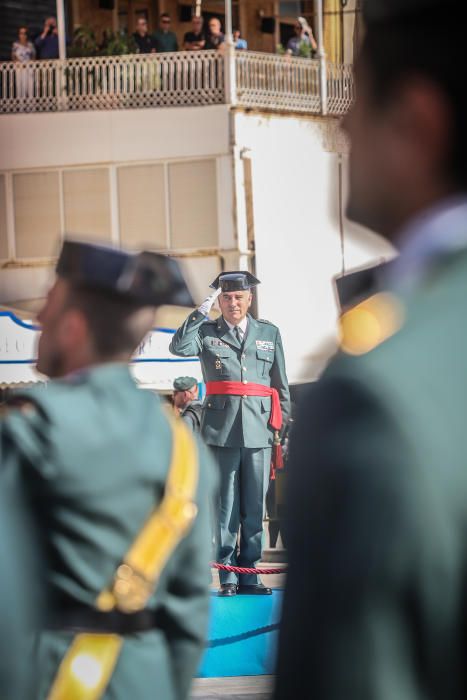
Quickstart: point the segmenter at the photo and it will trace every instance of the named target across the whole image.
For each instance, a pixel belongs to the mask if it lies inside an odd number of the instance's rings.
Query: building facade
[[[138,250],[144,248],[168,253],[181,261],[197,303],[205,297],[210,281],[223,269],[251,269],[262,281],[256,297],[256,313],[281,326],[291,382],[314,379],[336,347],[338,311],[332,277],[349,269],[378,262],[393,254],[384,240],[351,224],[344,216],[348,144],[339,129],[339,118],[350,106],[353,96],[352,73],[343,66],[326,65],[326,92],[322,91],[319,61],[245,52],[222,55],[207,51],[193,54],[75,59],[65,62],[36,62],[31,93],[23,98],[15,92],[16,69],[9,64],[2,65],[0,118],[0,303],[27,311],[37,307],[52,276],[60,241],[68,235]],[[177,326],[179,316],[165,319],[163,325]]]
[[[212,16],[218,16],[224,24],[225,16],[224,0],[173,0],[66,0],[65,5],[68,44],[78,26],[93,29],[99,42],[105,32],[123,30],[133,33],[138,17],[146,17],[151,31],[156,29],[160,12],[167,12],[171,15],[173,28],[181,46],[185,32],[189,30],[191,15],[199,9],[207,19]],[[239,29],[253,51],[275,53],[281,43],[284,47],[292,35],[297,16],[304,16],[316,33],[316,16],[314,0],[232,0],[233,18],[234,27]],[[324,0],[324,42],[329,61],[351,63],[353,59],[354,49],[361,33],[360,0]],[[26,1],[19,4],[11,0],[3,0],[0,10],[0,56],[4,61],[9,59],[11,46],[20,24],[27,24],[32,37],[41,31],[46,16],[55,14],[55,0]]]

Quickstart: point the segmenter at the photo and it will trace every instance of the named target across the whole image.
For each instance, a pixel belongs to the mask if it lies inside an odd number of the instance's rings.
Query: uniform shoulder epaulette
[[[260,323],[264,323],[270,325],[274,325],[271,321],[264,319],[258,319],[256,320]]]

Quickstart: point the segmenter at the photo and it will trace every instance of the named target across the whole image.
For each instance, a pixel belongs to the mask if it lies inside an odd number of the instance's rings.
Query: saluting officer
[[[55,700],[95,700],[99,698],[147,700],[156,696],[169,700],[185,699],[202,653],[208,614],[209,559],[211,543],[209,523],[213,472],[183,423],[163,413],[157,396],[137,388],[127,365],[138,344],[153,326],[155,307],[161,304],[187,304],[192,300],[175,261],[149,252],[131,256],[118,250],[69,241],[64,244],[58,263],[56,280],[38,317],[43,327],[38,350],[38,369],[53,379],[46,389],[17,397],[1,426],[2,457],[16,473],[29,499],[46,558],[49,607],[46,627],[37,639],[35,666],[40,672],[32,698]]]
[[[202,420],[201,433],[206,443],[211,446],[219,466],[220,474],[220,548],[218,561],[223,564],[254,568],[261,557],[265,500],[270,474],[272,446],[289,415],[289,392],[282,344],[279,329],[268,321],[254,319],[248,312],[252,302],[252,288],[260,283],[250,272],[234,271],[220,274],[211,285],[215,290],[196,311],[192,312],[173,337],[169,350],[177,356],[200,356],[207,392]],[[271,590],[263,585],[256,574],[240,575],[221,571],[219,595],[232,596],[236,594],[270,594]],[[211,320],[207,317],[214,302],[218,297],[222,316],[217,320]],[[237,553],[237,540],[240,527],[240,545]]]

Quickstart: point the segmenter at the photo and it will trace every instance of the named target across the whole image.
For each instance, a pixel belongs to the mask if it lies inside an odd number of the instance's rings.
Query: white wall
[[[162,228],[167,230],[167,247],[173,243],[183,254],[183,264],[192,283],[191,288],[197,301],[205,297],[206,280],[201,277],[215,278],[221,268],[221,257],[202,248],[231,250],[235,246],[233,181],[228,107],[222,105],[213,107],[173,108],[65,113],[5,115],[0,116],[0,175],[1,189],[0,206],[6,207],[6,214],[0,217],[3,227],[1,232],[4,267],[0,269],[0,304],[42,296],[47,282],[51,278],[53,269],[50,259],[58,248],[56,239],[67,233],[84,236],[89,233],[83,225],[68,227],[68,210],[63,201],[68,179],[101,172],[111,183],[101,202],[107,215],[106,237],[100,230],[93,231],[100,240],[107,238],[117,245],[120,241],[118,173],[123,165],[160,165],[166,181],[162,198],[166,210]],[[57,199],[61,220],[58,233],[45,223],[50,240],[48,245],[34,252],[34,260],[18,255],[16,216],[13,185],[15,176],[27,178],[28,173],[58,176],[60,195]],[[190,182],[178,181],[178,189],[173,187],[172,176],[182,169],[194,173],[210,167],[209,187],[205,188],[206,201],[198,202],[201,211],[197,213]],[[200,231],[186,247],[195,249],[193,255],[169,236],[181,215],[188,216],[193,230]],[[86,212],[81,205],[75,212],[81,222]],[[149,228],[141,233],[141,239],[151,240]],[[209,219],[197,229],[197,220],[203,221],[203,217]],[[211,212],[209,206],[212,196],[214,200]],[[35,241],[29,231],[29,243]],[[93,215],[87,224],[92,225]],[[175,189],[177,202],[173,201]]]
[[[337,308],[331,279],[343,270],[371,264],[392,255],[392,248],[379,237],[346,221],[342,214],[345,196],[346,144],[337,129],[335,120],[238,112],[233,113],[233,124],[226,106],[197,108],[173,108],[57,114],[0,116],[0,169],[11,183],[12,173],[52,169],[107,167],[110,173],[112,241],[119,242],[117,169],[120,165],[162,163],[167,170],[171,163],[209,158],[214,159],[218,211],[214,213],[219,250],[198,251],[198,237],[194,234],[193,251],[181,251],[182,259],[196,302],[205,297],[209,283],[221,269],[221,255],[230,269],[245,269],[253,252],[248,250],[246,193],[242,157],[251,158],[255,256],[256,273],[262,281],[258,294],[260,316],[278,324],[283,335],[290,381],[296,382],[316,378],[336,346]],[[51,264],[41,266],[37,262],[0,270],[0,303],[41,296],[52,271]],[[12,230],[12,211],[6,213]]]
[[[0,115],[0,170],[57,166],[73,166],[98,163],[143,161],[179,158],[194,158],[227,153],[229,149],[229,112],[225,105],[205,107],[144,109],[134,110],[109,110],[68,113]]]
[[[284,116],[261,116],[238,113],[235,122],[236,148],[252,159],[256,273],[263,284],[257,288],[259,315],[278,325],[281,330],[286,351],[289,379],[293,382],[312,379],[317,376],[336,347],[337,333],[336,329],[337,311],[332,278],[343,270],[365,265],[392,255],[392,249],[383,239],[345,220],[341,231],[340,218],[344,203],[345,142],[330,121]]]

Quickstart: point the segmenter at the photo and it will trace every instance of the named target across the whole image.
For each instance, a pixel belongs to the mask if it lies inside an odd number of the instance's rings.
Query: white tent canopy
[[[201,367],[198,358],[176,358],[169,352],[169,343],[175,330],[167,328],[155,328],[137,350],[131,363],[131,370],[137,382],[142,386],[162,391],[171,391],[174,378],[183,375],[193,376],[202,382]],[[0,311],[0,387],[45,381],[44,377],[35,370],[36,351],[40,328],[29,321],[22,320],[10,311]]]

